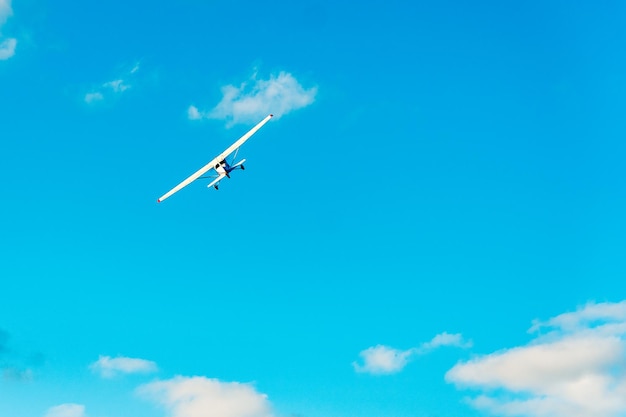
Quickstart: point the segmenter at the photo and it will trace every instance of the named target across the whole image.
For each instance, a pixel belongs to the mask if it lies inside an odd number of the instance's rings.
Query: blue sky
[[[626,415],[626,258],[624,109],[626,104],[626,7],[622,2],[538,1],[510,4],[497,1],[373,1],[357,5],[353,2],[143,1],[0,0],[0,171],[3,181],[0,227],[0,415],[15,417],[387,417],[519,416],[538,417],[617,417]],[[227,147],[270,112],[276,115],[241,149],[247,168],[224,182],[217,193],[198,181],[159,205],[156,199]]]

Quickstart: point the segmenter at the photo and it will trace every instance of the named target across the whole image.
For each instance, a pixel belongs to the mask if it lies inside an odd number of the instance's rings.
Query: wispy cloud
[[[188,108],[189,119],[196,120],[204,118],[226,120],[229,127],[241,123],[252,123],[257,122],[268,114],[272,113],[278,118],[295,110],[308,106],[314,102],[317,92],[317,86],[306,89],[301,85],[293,75],[282,70],[278,75],[272,75],[267,79],[258,79],[256,73],[247,81],[237,86],[228,84],[221,89],[223,96],[220,102],[212,109],[208,111],[202,111],[193,105]]]
[[[386,374],[390,374],[400,372],[408,363],[413,356],[426,354],[438,348],[446,346],[450,346],[462,348],[468,348],[472,346],[472,342],[465,340],[461,334],[451,334],[444,332],[435,336],[431,340],[420,345],[406,350],[400,350],[387,346],[379,345],[363,350],[359,355],[364,363],[353,362],[354,370],[361,373],[368,373],[377,375]]]
[[[17,45],[17,39],[13,38],[9,38],[2,40],[2,34],[0,30],[0,33],[0,60],[6,60],[10,58],[15,54],[15,50]],[[0,0],[0,29],[5,24],[7,20],[13,13],[11,6],[11,0]]]
[[[45,415],[45,417],[85,417],[85,406],[78,404],[68,403],[55,406],[50,408]]]
[[[473,345],[472,341],[464,339],[462,335],[458,333],[454,334],[444,332],[437,335],[430,341],[423,344],[418,349],[419,352],[424,353],[438,348],[447,346],[451,347],[466,348],[471,348]]]
[[[446,380],[462,388],[470,388],[482,391],[468,401],[476,408],[503,416],[552,417],[618,417],[626,414],[626,300],[619,303],[591,303],[572,312],[562,314],[543,322],[535,321],[529,332],[536,333],[541,329],[547,329],[546,334],[536,336],[529,344],[500,351],[457,364],[446,375]]]
[[[88,93],[86,94],[84,99],[86,103],[91,103],[96,101],[103,100],[104,97],[102,93],[100,92],[94,92],[92,93]]]
[[[252,385],[235,382],[223,382],[216,379],[211,379],[203,377],[185,377],[179,376],[172,379],[145,384],[138,389],[139,394],[158,403],[168,409],[172,417],[269,417],[273,416],[270,404],[266,395],[257,392]]]
[[[137,76],[135,74],[140,70],[140,64],[136,63],[131,69],[124,72],[121,77],[103,83],[89,91],[84,96],[85,103],[92,104],[103,100],[108,97],[118,96],[128,90],[132,87],[131,80]]]
[[[204,117],[202,113],[200,112],[198,108],[192,105],[188,108],[188,118],[191,120],[198,120],[203,118]]]
[[[130,85],[126,84],[124,80],[122,79],[118,79],[116,80],[110,81],[103,84],[103,87],[106,88],[110,89],[114,92],[116,93],[120,93],[125,91],[130,88]]]
[[[156,363],[148,360],[136,358],[122,357],[117,357],[113,358],[109,356],[100,356],[97,361],[90,365],[90,369],[95,372],[106,378],[111,378],[121,374],[150,373],[156,372],[158,369]]]
[[[590,303],[574,312],[564,313],[548,320],[545,323],[538,320],[533,320],[533,326],[529,329],[529,333],[537,332],[543,328],[551,329],[558,329],[565,332],[576,332],[605,326],[610,323],[618,324],[626,322],[626,300],[619,303]]]

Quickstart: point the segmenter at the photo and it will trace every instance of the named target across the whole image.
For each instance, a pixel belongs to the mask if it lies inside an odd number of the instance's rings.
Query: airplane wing
[[[218,160],[215,162],[219,162],[223,160],[240,147],[255,133],[266,123],[274,116],[271,114],[264,119],[260,122],[248,132],[228,148],[216,158]]]
[[[266,123],[274,116],[270,114],[239,139],[223,152],[200,169],[194,173],[172,189],[158,199],[157,202],[161,202],[183,188],[199,178],[208,171],[214,168],[215,165],[223,160],[240,147],[244,143]]]

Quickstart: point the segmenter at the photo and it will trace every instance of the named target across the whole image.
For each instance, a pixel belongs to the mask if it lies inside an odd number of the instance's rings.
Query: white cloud
[[[15,54],[15,50],[17,45],[17,40],[14,38],[9,38],[0,42],[0,60],[6,60],[10,58]],[[11,0],[0,0],[0,29],[4,25],[9,17],[13,14],[11,6]]]
[[[119,95],[123,93],[132,87],[132,85],[129,80],[135,77],[140,68],[140,64],[136,64],[132,69],[126,71],[122,77],[102,83],[97,87],[85,94],[84,101],[89,104],[101,101],[108,97]]]
[[[308,106],[314,102],[317,91],[317,87],[306,89],[300,84],[292,74],[283,71],[276,75],[272,75],[266,80],[260,80],[256,78],[256,74],[238,87],[233,85],[227,85],[222,88],[223,98],[211,111],[201,111],[192,105],[188,111],[190,119],[196,119],[205,118],[226,120],[229,127],[240,123],[254,123],[271,113],[277,118],[296,110]]]
[[[363,364],[353,362],[353,367],[357,372],[374,374],[378,375],[385,374],[390,374],[400,372],[408,363],[413,356],[425,354],[440,347],[449,346],[463,348],[468,348],[472,346],[472,342],[464,340],[462,334],[451,334],[444,332],[435,336],[428,342],[424,343],[418,347],[411,348],[406,350],[400,350],[382,345],[375,346],[362,351],[359,355],[363,361]]]
[[[156,372],[158,368],[155,362],[137,358],[121,357],[112,358],[109,356],[100,356],[97,361],[90,365],[90,369],[106,378],[116,377],[118,374],[149,373]]]
[[[68,403],[69,404],[64,404],[53,407],[50,408],[45,415],[45,417],[85,417],[85,405],[74,404]]]
[[[130,88],[130,85],[126,84],[125,85],[125,81],[121,79],[117,79],[103,84],[103,87],[106,88],[110,89],[117,93],[120,93],[125,91]]]
[[[469,402],[475,407],[499,415],[537,417],[616,417],[626,415],[626,302],[617,303],[589,304],[572,313],[561,314],[545,322],[535,322],[530,331],[535,332],[542,328],[550,329],[548,333],[537,337],[527,345],[497,352],[457,364],[446,375],[446,380],[464,388],[474,388],[484,392]]]
[[[410,357],[413,353],[413,349],[405,350],[399,350],[386,346],[378,345],[364,350],[359,354],[363,361],[363,365],[354,362],[353,367],[358,372],[376,374],[387,374],[396,373],[402,370],[406,365]]]
[[[179,376],[172,379],[145,384],[138,389],[139,394],[153,400],[162,405],[171,412],[171,417],[272,417],[271,407],[266,395],[258,393],[252,385],[233,382],[222,382],[218,380],[201,377],[183,377]]]
[[[448,346],[453,347],[465,348],[469,348],[473,345],[472,341],[466,341],[460,333],[452,334],[445,332],[437,335],[429,342],[422,344],[420,349],[423,351],[428,351],[442,347]]]

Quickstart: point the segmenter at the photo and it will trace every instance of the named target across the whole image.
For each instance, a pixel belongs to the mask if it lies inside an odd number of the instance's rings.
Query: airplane
[[[230,174],[237,169],[245,170],[244,165],[245,159],[231,165],[226,160],[233,152],[232,162],[236,159],[240,147],[255,133],[273,117],[273,114],[270,114],[224,151],[200,169],[162,196],[156,201],[159,203],[163,201],[186,186],[198,179],[204,178],[215,178],[207,185],[208,189],[212,187],[218,190],[220,181],[225,178],[230,178]],[[204,174],[213,169],[217,172],[215,176],[205,177]]]

